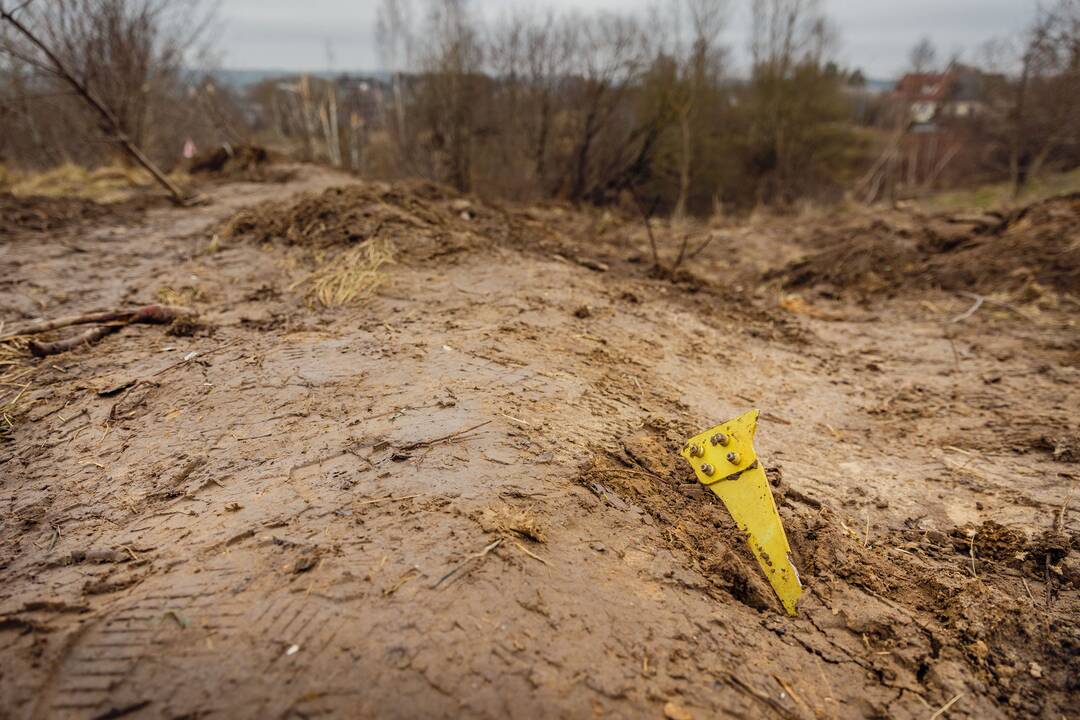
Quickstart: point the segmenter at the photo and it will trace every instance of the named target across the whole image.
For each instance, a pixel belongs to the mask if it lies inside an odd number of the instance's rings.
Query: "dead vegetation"
[[[402,617],[420,629],[492,626],[526,668],[550,667],[553,679],[524,690],[524,700],[549,697],[550,683],[581,674],[590,684],[572,690],[567,705],[658,713],[675,699],[693,715],[740,700],[790,715],[925,717],[943,707],[1020,716],[1068,712],[1080,629],[1074,620],[1080,575],[1068,491],[1075,426],[1065,407],[1072,397],[1070,368],[1044,343],[1070,341],[1061,305],[1042,345],[985,329],[960,307],[926,322],[893,295],[929,296],[919,273],[941,272],[962,251],[978,292],[1018,292],[1036,282],[1065,296],[1070,267],[1031,262],[1046,247],[1067,249],[1080,208],[1066,197],[1007,216],[927,218],[894,211],[800,218],[798,236],[787,244],[768,217],[750,224],[655,226],[664,247],[709,245],[671,279],[650,273],[650,245],[638,219],[553,205],[503,208],[424,183],[351,185],[250,206],[224,221],[207,207],[204,232],[171,239],[143,267],[114,262],[145,239],[136,227],[98,242],[109,261],[86,267],[84,254],[57,258],[92,287],[105,267],[118,285],[223,318],[213,336],[174,324],[159,343],[106,341],[65,358],[30,359],[27,332],[63,332],[57,322],[9,327],[0,390],[8,462],[31,480],[13,490],[20,531],[5,534],[14,586],[33,596],[43,586],[109,617],[109,603],[189,582],[214,599],[252,611],[269,595],[291,607],[284,618],[344,610],[377,616],[369,628],[353,617],[325,628],[349,655],[309,653],[315,642],[258,627],[213,629],[216,644],[254,648],[261,664],[291,657],[304,677],[347,671],[373,637],[393,647]],[[684,439],[728,409],[761,402],[770,451],[763,457],[806,589],[797,619],[786,620],[730,516],[676,454]],[[803,311],[781,323],[769,285],[792,270],[779,258],[836,251],[830,264],[818,259],[805,284],[835,301],[826,317]],[[2,616],[26,630],[5,662],[40,680],[30,643],[42,627],[72,631],[65,617],[26,609],[20,598]],[[471,637],[459,636],[456,659],[436,655],[449,679],[438,700],[468,696],[455,682],[483,662]],[[199,605],[169,607],[169,629],[193,638],[212,624]],[[16,240],[20,276],[36,281],[57,271]],[[132,318],[85,315],[66,297],[49,316],[103,326]],[[684,686],[682,679],[727,661],[733,685]],[[893,335],[939,338],[942,323],[956,327],[955,348],[918,349]],[[90,540],[120,562],[74,562]],[[244,183],[220,188],[274,199],[280,188]],[[623,673],[647,687],[640,695],[593,671]],[[560,652],[557,666],[529,656],[535,640]],[[886,236],[910,254],[885,244],[880,255],[864,252],[873,239]],[[854,304],[876,313],[873,323],[846,320]],[[206,662],[176,650],[177,673]],[[348,312],[312,312],[306,305],[354,304]],[[1001,242],[1037,249],[1000,259]],[[70,518],[57,508],[84,506],[97,514]],[[192,250],[215,233],[215,253]],[[64,240],[19,230],[43,244]],[[796,668],[815,666],[812,686]],[[219,567],[221,586],[202,590]]]
[[[1042,200],[1001,216],[985,215],[895,216],[887,220],[872,218],[834,229],[822,227],[811,241],[816,247],[807,257],[766,275],[766,279],[780,278],[785,289],[815,288],[826,293],[892,297],[918,289],[937,289],[1020,295],[1044,290],[1073,296],[1080,288],[1080,195],[1068,195]]]
[[[6,435],[15,429],[15,420],[28,403],[27,399],[32,385],[32,378],[34,371],[28,360],[27,340],[23,338],[0,340],[0,435]]]
[[[370,241],[341,251],[328,257],[321,253],[316,256],[316,269],[292,285],[290,289],[303,287],[309,300],[325,307],[333,307],[352,304],[368,297],[385,280],[381,268],[394,261],[394,248],[389,240],[377,238]]]
[[[218,234],[225,239],[295,247],[301,262],[309,270],[289,288],[302,290],[309,301],[324,306],[350,305],[366,298],[384,279],[383,268],[402,255],[415,262],[492,244],[493,239],[508,237],[507,220],[490,208],[482,206],[440,186],[424,183],[350,185],[306,195],[286,205],[267,205],[240,211],[224,224]]]

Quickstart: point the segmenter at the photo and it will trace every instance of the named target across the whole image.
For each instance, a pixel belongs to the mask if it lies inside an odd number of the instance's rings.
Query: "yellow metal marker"
[[[739,528],[746,536],[748,544],[788,614],[795,615],[797,602],[803,591],[798,573],[791,560],[790,549],[764,470],[757,458],[753,443],[759,411],[753,410],[735,419],[721,424],[691,438],[681,451],[681,455],[691,464],[700,482],[709,488],[721,499]]]

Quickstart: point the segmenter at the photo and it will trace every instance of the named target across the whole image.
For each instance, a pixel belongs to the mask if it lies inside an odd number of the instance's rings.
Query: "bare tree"
[[[930,37],[923,37],[913,46],[909,54],[909,66],[912,73],[921,74],[931,72],[936,68],[937,50]]]
[[[631,18],[602,13],[594,18],[577,18],[570,20],[568,40],[572,49],[574,68],[578,75],[573,103],[578,110],[579,119],[568,181],[568,197],[575,202],[580,202],[597,183],[592,175],[595,145],[602,132],[608,127],[634,83],[644,70],[647,53],[646,38],[639,25]]]
[[[415,53],[415,44],[413,20],[413,7],[410,0],[382,0],[377,13],[376,38],[384,67],[393,71],[392,79],[393,101],[395,127],[399,147],[405,144],[406,130],[406,117],[403,81],[403,71],[413,68]]]
[[[757,202],[788,199],[812,188],[823,180],[847,139],[840,126],[847,113],[847,106],[841,90],[842,78],[834,64],[826,62],[827,55],[835,43],[835,34],[821,11],[819,0],[752,0],[752,43],[753,73],[748,90],[746,118],[747,173],[757,181]]]
[[[1080,0],[1058,0],[1050,8],[1041,8],[1026,35],[1020,78],[1016,84],[1012,106],[1009,113],[1010,135],[1010,174],[1014,196],[1018,196],[1031,177],[1038,174],[1052,154],[1067,147],[1074,150],[1080,146],[1080,31]]]
[[[720,53],[716,47],[719,35],[723,28],[728,4],[722,0],[672,0],[673,14],[677,18],[681,16],[680,11],[684,6],[690,22],[690,44],[688,49],[680,51],[677,56],[681,67],[675,110],[677,114],[680,138],[679,149],[679,190],[673,214],[675,218],[685,217],[692,179],[691,174],[695,152],[693,131],[704,95],[714,86],[718,78],[718,69]],[[681,37],[682,27],[676,27],[676,35]]]
[[[10,8],[0,2],[0,20],[12,31],[0,37],[0,50],[39,73],[48,87],[67,87],[92,110],[103,133],[116,143],[126,155],[149,171],[177,201],[184,201],[184,192],[164,174],[142,149],[147,133],[156,121],[151,115],[153,93],[175,89],[187,55],[196,45],[212,15],[196,0],[170,3],[165,0],[58,0],[48,3],[25,2]]]
[[[426,43],[419,60],[422,75],[420,93],[423,113],[430,133],[431,145],[438,161],[437,174],[461,192],[470,190],[472,183],[472,159],[476,105],[479,99],[483,54],[475,22],[469,11],[468,0],[430,0],[426,23]]]

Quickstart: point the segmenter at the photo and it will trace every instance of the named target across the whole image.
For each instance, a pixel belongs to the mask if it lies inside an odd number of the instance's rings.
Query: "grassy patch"
[[[1080,169],[1065,173],[1050,174],[1033,180],[1017,198],[1012,197],[1011,183],[1005,182],[984,185],[970,189],[944,192],[916,201],[922,209],[932,212],[952,212],[966,210],[999,210],[1031,203],[1049,197],[1080,191]]]

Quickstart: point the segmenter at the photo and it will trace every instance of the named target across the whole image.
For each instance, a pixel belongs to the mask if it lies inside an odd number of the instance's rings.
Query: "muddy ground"
[[[379,717],[1074,718],[1080,695],[1080,622],[1077,499],[1080,381],[1075,274],[1080,208],[1070,199],[1020,215],[930,218],[899,210],[763,219],[686,230],[712,242],[669,279],[652,274],[642,227],[611,214],[489,206],[428,185],[378,186],[304,166],[287,182],[216,184],[206,207],[106,211],[31,207],[26,219],[0,224],[0,335],[38,318],[165,300],[195,306],[203,321],[196,327],[131,326],[91,347],[37,360],[8,343],[0,398],[11,420],[0,445],[0,717]],[[806,589],[797,618],[785,617],[724,510],[675,455],[684,437],[755,407],[763,410],[757,438]],[[321,308],[304,278],[320,261],[378,239],[395,253],[369,297],[347,307]],[[669,262],[681,235],[657,228]],[[294,195],[352,184],[329,195]]]

